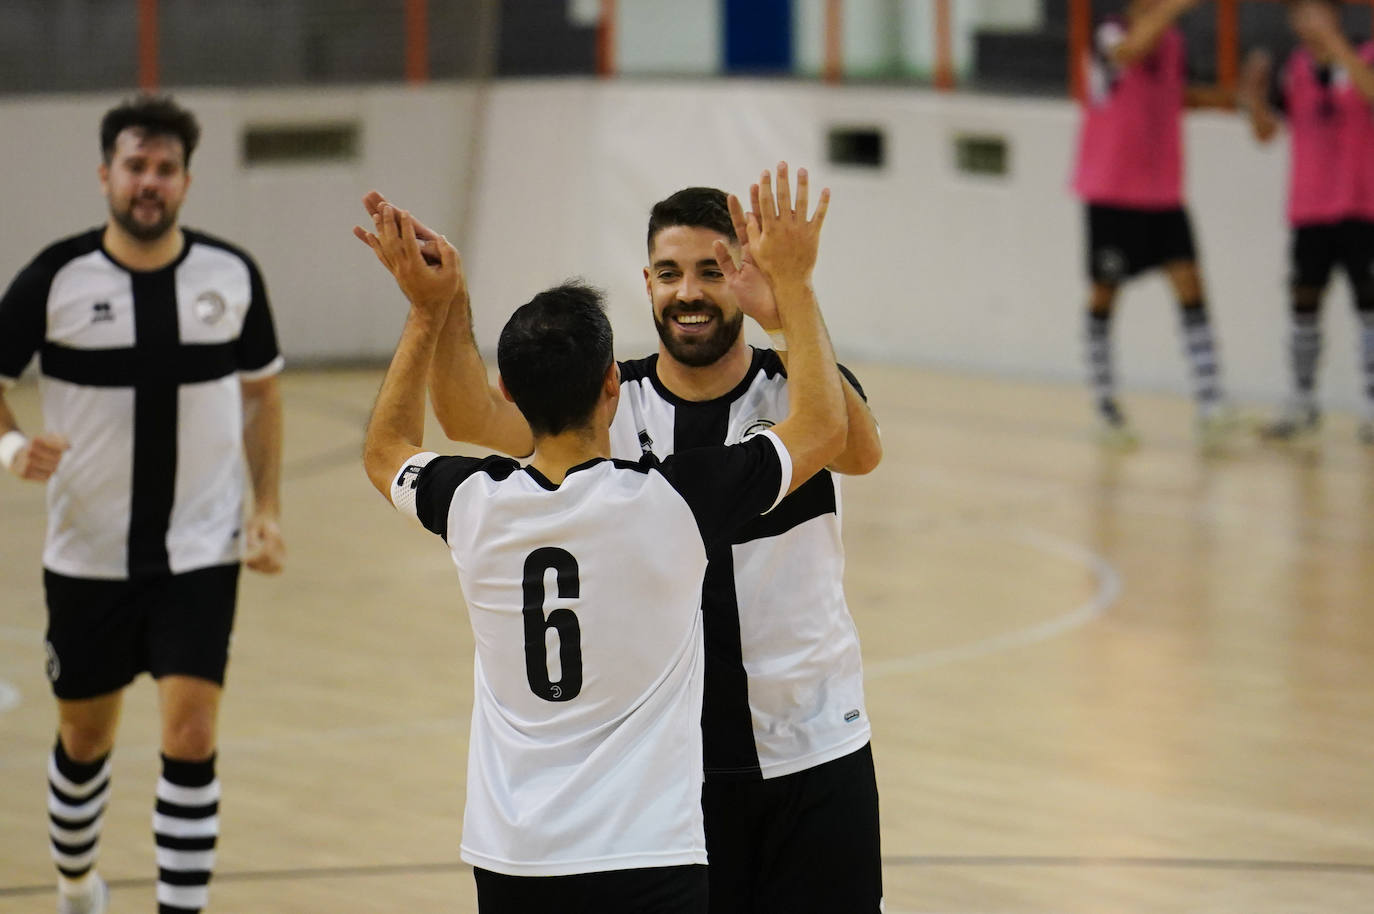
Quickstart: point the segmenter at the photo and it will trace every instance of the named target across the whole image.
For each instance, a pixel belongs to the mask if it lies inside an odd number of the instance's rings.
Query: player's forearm
[[[775,287],[783,331],[788,342],[788,379],[790,410],[787,422],[788,437],[797,439],[788,443],[794,462],[794,483],[799,484],[835,458],[844,447],[846,428],[845,400],[832,346],[813,292],[808,283],[795,282]]]
[[[423,443],[426,378],[436,350],[438,331],[435,320],[412,308],[408,317],[396,350],[382,384],[367,427],[364,446],[364,465],[370,479],[378,490],[389,497],[391,477],[404,455],[399,455],[400,450],[419,451]]]
[[[1369,66],[1349,42],[1341,38],[1332,49],[1332,56],[1339,65],[1345,69],[1352,83],[1367,102],[1374,102],[1374,69]]]
[[[840,373],[840,380],[845,406],[847,432],[844,449],[827,467],[833,471],[846,475],[864,475],[874,470],[881,461],[883,452],[880,433],[875,419],[867,403],[851,383]],[[788,371],[788,350],[780,350],[776,353]]]
[[[245,385],[243,442],[253,491],[254,512],[275,517],[280,515],[280,488],[283,427],[283,413],[279,381],[274,377]]]
[[[488,380],[488,370],[473,337],[470,305],[465,295],[451,303],[446,320],[439,334],[436,351],[427,376],[430,398],[440,426],[450,440],[467,442],[518,456],[524,456],[533,450],[533,439],[523,418]]]
[[[850,383],[842,378],[841,382],[846,414],[846,434],[844,450],[828,464],[830,470],[846,475],[864,475],[875,469],[881,461],[883,453],[881,438],[876,421],[868,405]]]

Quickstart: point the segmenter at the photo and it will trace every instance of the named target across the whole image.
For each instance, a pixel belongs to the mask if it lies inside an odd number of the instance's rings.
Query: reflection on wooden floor
[[[845,484],[848,594],[864,640],[883,812],[888,912],[1368,912],[1374,910],[1374,454],[1355,444],[1353,423],[1332,416],[1318,445],[1302,449],[1265,448],[1243,437],[1220,454],[1200,455],[1191,443],[1188,405],[1172,398],[1130,397],[1146,445],[1134,455],[1105,454],[1093,443],[1081,390],[870,366],[861,372],[883,424],[888,456],[876,474]],[[396,516],[365,482],[357,457],[363,419],[381,375],[361,371],[288,374],[287,513],[290,571],[277,581],[245,576],[222,728],[223,836],[212,910],[276,914],[475,910],[470,873],[457,861],[471,671],[471,639],[443,545]],[[0,914],[52,910],[43,773],[54,717],[40,666],[42,491],[5,478],[0,495]],[[129,695],[100,870],[114,883],[113,911],[152,910],[153,872],[149,819],[156,745],[151,685],[142,679]],[[34,388],[10,394],[28,428],[36,426]]]

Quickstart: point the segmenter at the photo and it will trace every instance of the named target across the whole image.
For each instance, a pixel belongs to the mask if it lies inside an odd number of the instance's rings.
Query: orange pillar
[[[843,44],[843,9],[842,0],[827,0],[825,11],[825,47],[824,78],[827,82],[838,83],[842,78]]]
[[[141,90],[150,92],[156,91],[159,85],[158,14],[158,0],[139,0],[137,30],[138,84]]]
[[[1239,69],[1238,58],[1238,0],[1217,0],[1217,46],[1218,82],[1223,89],[1232,90],[1236,87]]]
[[[601,0],[597,37],[597,72],[602,77],[614,76],[615,70],[614,42],[615,38],[616,6],[615,0]]]
[[[1068,68],[1070,94],[1076,99],[1083,100],[1086,94],[1084,63],[1091,41],[1091,0],[1069,0],[1068,10],[1069,15]]]
[[[428,9],[427,0],[406,0],[404,16],[405,20],[405,78],[409,84],[423,84],[429,80]]]
[[[936,87],[941,90],[951,90],[955,84],[952,48],[952,28],[950,0],[936,0],[934,5],[935,17],[935,72],[934,79]]]

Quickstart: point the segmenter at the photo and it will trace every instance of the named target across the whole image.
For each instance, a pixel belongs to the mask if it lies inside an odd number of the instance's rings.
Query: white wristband
[[[781,329],[772,331],[766,331],[772,343],[772,348],[776,351],[787,351],[786,339],[783,331]]]
[[[0,436],[0,464],[7,470],[11,468],[19,451],[28,443],[28,438],[17,429],[13,429]]]

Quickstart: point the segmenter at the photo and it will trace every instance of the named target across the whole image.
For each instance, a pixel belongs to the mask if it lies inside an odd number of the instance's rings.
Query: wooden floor
[[[1125,456],[1095,446],[1080,390],[870,366],[861,372],[884,427],[887,458],[877,473],[845,484],[848,595],[863,637],[882,802],[887,912],[1055,912],[1374,912],[1374,453],[1355,444],[1352,421],[1333,416],[1315,447],[1274,450],[1242,438],[1221,453],[1202,454],[1192,445],[1188,404],[1169,398],[1129,397],[1146,445]],[[276,914],[475,910],[470,872],[458,861],[472,645],[454,576],[441,543],[397,516],[366,483],[356,455],[378,372],[288,373],[286,491],[289,573],[275,581],[245,575],[222,730],[223,832],[212,910]],[[4,478],[0,492],[0,914],[53,910],[44,821],[44,769],[54,714],[42,670],[39,561],[43,522],[42,490]],[[149,816],[157,747],[151,684],[144,678],[129,693],[100,868],[113,884],[113,912],[152,911],[153,873]],[[32,386],[10,394],[28,428],[37,426]]]

